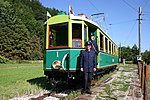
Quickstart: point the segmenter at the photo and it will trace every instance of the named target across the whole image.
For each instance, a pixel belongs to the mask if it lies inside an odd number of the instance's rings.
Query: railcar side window
[[[116,47],[114,45],[114,55],[116,55]]]
[[[111,41],[109,41],[109,52],[111,55]]]
[[[84,44],[87,40],[87,29],[86,28],[88,27],[84,26]]]
[[[53,35],[52,31],[50,31],[49,40],[50,38],[50,46],[54,45],[54,41],[55,43],[54,38],[54,33]]]
[[[82,44],[81,45],[81,40],[79,39],[73,39],[73,47],[80,48]]]
[[[59,24],[51,25],[49,27],[49,48],[53,48],[57,47],[66,46],[67,48],[68,44],[68,23],[63,23]]]
[[[104,50],[104,39],[102,38],[104,38],[102,34],[100,32],[100,50]]]
[[[78,24],[74,23],[72,25],[72,37],[73,43],[72,41],[73,45],[73,48],[81,48],[82,46],[82,24]]]
[[[109,39],[105,38],[105,44],[106,52],[108,52],[108,42],[107,44],[108,40]]]
[[[112,43],[112,56],[114,53],[114,45]]]

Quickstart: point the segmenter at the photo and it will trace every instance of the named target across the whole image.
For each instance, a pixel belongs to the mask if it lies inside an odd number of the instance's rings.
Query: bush
[[[128,64],[133,64],[133,61],[125,61],[127,65]]]
[[[20,63],[26,64],[30,64],[43,63],[43,60],[12,60],[11,63],[19,63],[22,64]]]
[[[0,63],[5,63],[9,62],[9,59],[6,58],[0,55]]]

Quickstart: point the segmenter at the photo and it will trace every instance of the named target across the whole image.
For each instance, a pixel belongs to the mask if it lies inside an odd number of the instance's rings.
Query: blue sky
[[[90,17],[91,14],[98,13],[102,12],[105,13],[105,21],[102,21],[101,24],[103,30],[109,29],[107,31],[107,34],[119,45],[121,42],[122,46],[128,46],[128,44],[131,48],[136,43],[138,47],[138,20],[137,22],[138,16],[138,10],[141,5],[142,9],[142,33],[142,37],[141,42],[142,40],[141,49],[142,51],[149,50],[150,50],[150,6],[150,0],[38,0],[46,7],[59,9],[58,10],[66,11],[68,14],[69,5],[71,5],[73,9],[74,13],[74,15],[76,15],[80,13],[84,13],[87,17]]]

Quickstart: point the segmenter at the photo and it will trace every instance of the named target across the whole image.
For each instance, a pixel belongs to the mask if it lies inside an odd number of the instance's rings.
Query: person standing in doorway
[[[86,49],[82,51],[81,57],[80,68],[81,66],[81,71],[84,72],[84,92],[90,94],[91,94],[90,87],[91,89],[91,84],[93,72],[96,71],[96,60],[95,53],[92,49],[91,51],[91,43],[89,40],[85,45]]]
[[[99,52],[97,43],[94,36],[94,33],[91,33],[90,39],[91,45],[91,50],[93,50],[94,51],[97,56]]]

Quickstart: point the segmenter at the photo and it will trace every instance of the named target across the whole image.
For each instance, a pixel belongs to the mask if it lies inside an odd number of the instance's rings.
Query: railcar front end
[[[90,20],[85,17],[81,16],[58,15],[57,15],[48,19],[47,22],[45,40],[44,64],[44,73],[46,76],[50,81],[54,82],[54,80],[61,80],[66,81],[69,79],[80,79],[82,75],[80,71],[80,55],[82,50],[84,50],[84,43],[90,39],[90,32],[94,33],[100,52],[97,57],[97,67],[96,65],[97,70],[96,74],[99,75],[103,68],[104,69],[110,69],[118,64],[118,51],[117,46],[105,32],[94,22]]]

